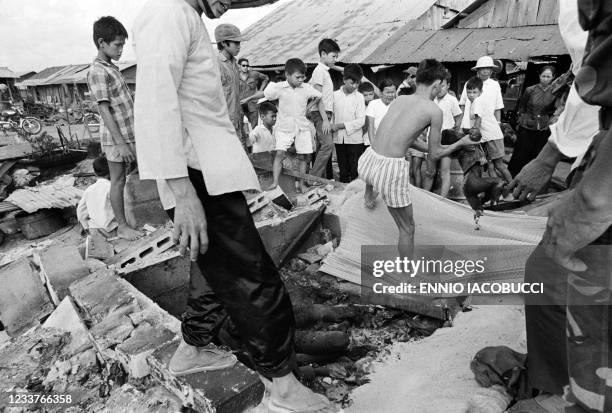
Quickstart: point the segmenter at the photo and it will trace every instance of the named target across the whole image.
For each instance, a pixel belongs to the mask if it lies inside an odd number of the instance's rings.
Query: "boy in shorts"
[[[322,94],[309,84],[305,82],[306,66],[302,60],[295,58],[287,60],[285,66],[286,81],[277,83],[270,82],[264,91],[264,97],[269,100],[279,100],[277,120],[274,132],[276,143],[275,148],[276,152],[273,167],[273,183],[268,190],[272,190],[277,187],[282,168],[282,162],[286,155],[286,151],[294,144],[298,156],[300,173],[307,173],[307,168],[310,155],[314,152],[314,143],[309,120],[305,117],[310,99],[315,99],[321,116],[325,119],[327,115],[321,99]],[[300,190],[305,193],[306,189],[304,181],[300,179]]]
[[[97,101],[99,112],[101,116],[100,127],[100,137],[102,149],[108,161],[111,185],[110,192],[110,201],[118,225],[117,230],[117,237],[133,241],[143,234],[128,226],[125,216],[124,207],[124,190],[127,174],[135,169],[136,155],[134,129],[134,101],[130,90],[118,67],[113,64],[112,60],[118,61],[121,56],[123,47],[128,36],[127,32],[123,25],[113,17],[108,16],[101,18],[93,24],[93,39],[98,51],[98,55],[90,67],[87,77],[87,82],[93,98]]]
[[[413,147],[429,154],[435,161],[466,145],[473,144],[468,136],[451,145],[444,147],[440,144],[440,134],[442,123],[442,111],[433,101],[440,91],[440,85],[445,76],[446,70],[443,65],[434,59],[425,59],[418,67],[416,80],[417,88],[414,94],[406,96],[399,96],[383,118],[369,147],[359,159],[358,173],[366,183],[365,204],[369,207],[374,207],[376,195],[373,190],[380,192],[387,207],[399,230],[398,248],[401,257],[412,258],[414,247],[414,228],[413,213],[410,196],[410,162],[405,158],[409,148]],[[428,144],[417,141],[418,136],[428,127],[430,128]]]

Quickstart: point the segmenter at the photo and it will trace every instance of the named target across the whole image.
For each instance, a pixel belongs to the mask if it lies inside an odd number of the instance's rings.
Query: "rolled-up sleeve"
[[[582,155],[588,148],[592,139],[599,131],[599,116],[598,118],[599,107],[587,104],[581,99],[576,90],[574,85],[572,85],[564,109],[560,115],[558,121],[550,126],[551,134],[548,141],[556,146],[563,155],[573,158]]]
[[[110,102],[110,96],[108,84],[107,79],[107,73],[102,69],[98,67],[94,64],[90,69],[87,76],[87,80],[91,95],[98,103],[106,101],[106,102]]]
[[[184,139],[184,126],[182,122],[178,91],[191,45],[190,24],[181,13],[156,13],[153,18],[143,19],[135,23],[133,35],[137,61],[137,88],[135,100],[135,132],[138,164],[141,179],[168,179],[188,176]]]
[[[279,83],[271,82],[270,82],[264,90],[264,97],[268,100],[275,100],[279,99]]]

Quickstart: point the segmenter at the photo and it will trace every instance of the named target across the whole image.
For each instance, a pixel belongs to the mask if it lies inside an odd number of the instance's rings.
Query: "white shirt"
[[[500,109],[504,108],[502,95],[501,94],[501,89],[498,82],[490,78],[483,82],[483,87],[481,95],[477,98],[480,102],[480,109],[483,119],[483,125],[481,126],[482,140],[484,142],[494,140],[503,139],[503,133],[494,115],[494,111]],[[464,87],[459,104],[464,106],[464,114],[470,114],[470,102],[467,98],[467,92],[465,86]],[[461,125],[462,128],[470,128],[469,116],[464,116]],[[489,116],[489,112],[492,113],[495,120],[494,125]]]
[[[390,105],[385,105],[381,99],[376,99],[371,101],[368,105],[366,109],[366,116],[370,116],[370,117],[374,118],[374,133],[379,128],[380,123],[388,111]]]
[[[495,117],[493,108],[489,106],[486,100],[482,99],[482,94],[473,101],[472,103],[468,98],[465,104],[465,114],[462,120],[461,127],[468,129],[474,125],[475,115],[478,115],[481,119],[480,131],[482,135],[481,142],[503,139],[503,134]]]
[[[140,12],[133,25],[133,36],[138,68],[137,73],[137,89],[135,103],[135,130],[137,155],[141,179],[166,179],[188,177],[187,167],[201,169],[209,195],[214,195],[251,189],[261,189],[253,167],[241,145],[229,117],[221,82],[217,57],[200,15],[183,0],[149,0]]]
[[[322,63],[318,63],[313,72],[310,81],[309,79],[309,84],[314,86],[316,85],[321,86],[322,100],[324,106],[326,111],[333,111],[333,83],[331,77],[329,73],[330,68]],[[312,110],[312,111],[316,111],[316,108]]]
[[[267,127],[262,124],[258,124],[249,134],[249,143],[253,146],[252,152],[254,153],[267,152],[275,150],[275,139],[273,135]]]
[[[104,178],[98,178],[96,182],[85,190],[77,206],[77,217],[84,229],[102,229],[108,232],[112,231],[118,226],[110,201],[110,192],[111,184],[109,180]]]
[[[593,138],[599,132],[599,107],[587,104],[579,96],[574,85],[572,85],[563,111],[560,115],[557,122],[550,126],[551,134],[548,141],[556,146],[563,155],[577,158],[573,165],[572,169],[579,165]],[[572,57],[572,70],[575,75],[581,65],[588,35],[579,25],[576,2],[572,0],[559,0],[559,26],[562,38]]]
[[[282,82],[270,82],[264,90],[264,97],[269,100],[279,100],[278,108],[277,121],[274,128],[274,135],[277,139],[297,136],[300,131],[310,131],[312,123],[306,118],[306,112],[309,99],[321,98],[321,93],[315,89],[309,83],[303,83],[298,87],[294,88],[286,81]]]
[[[347,95],[341,87],[340,89],[334,92],[333,103],[333,123],[340,123],[344,124],[345,128],[333,133],[333,142],[339,144],[364,144],[362,129],[365,123],[365,114],[366,110],[364,96],[356,90]]]
[[[501,88],[498,82],[490,78],[483,82],[482,92],[480,96],[485,103],[484,104],[489,106],[495,110],[499,110],[504,108],[503,99],[501,92]],[[467,92],[465,86],[464,86],[459,102],[460,105],[465,105],[467,100]]]
[[[453,96],[447,93],[444,97],[440,99],[437,96],[433,101],[439,106],[443,113],[442,130],[455,128],[455,121],[454,117],[460,115],[462,112],[459,106],[458,100]]]

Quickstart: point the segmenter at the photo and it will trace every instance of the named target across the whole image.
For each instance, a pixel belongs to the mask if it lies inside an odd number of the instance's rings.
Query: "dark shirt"
[[[260,84],[269,80],[268,76],[257,71],[253,70],[249,70],[246,80],[241,79],[243,74],[239,73],[239,99],[241,100],[248,97],[254,95],[257,91]],[[251,112],[257,111],[257,100],[252,100],[248,102],[248,111]]]
[[[518,110],[519,116],[519,123],[522,128],[533,130],[544,130],[548,128],[550,117],[553,113],[555,108],[555,96],[550,85],[545,88],[539,84],[527,87],[520,101]]]

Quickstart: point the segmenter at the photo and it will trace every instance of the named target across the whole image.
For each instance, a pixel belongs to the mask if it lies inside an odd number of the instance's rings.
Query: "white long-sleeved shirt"
[[[166,179],[188,177],[187,167],[201,169],[209,195],[216,195],[237,191],[260,188],[254,169],[240,143],[230,120],[223,92],[217,57],[200,15],[183,0],[149,0],[140,12],[133,26],[133,38],[137,61],[137,89],[135,101],[135,130],[137,155],[141,179]]]
[[[110,192],[111,184],[109,180],[104,178],[99,178],[96,182],[85,190],[77,206],[77,217],[84,229],[102,229],[108,232],[112,231],[118,226],[110,201]]]
[[[364,142],[362,129],[365,123],[365,112],[366,110],[364,96],[356,90],[349,94],[345,94],[343,87],[333,93],[333,123],[343,123],[346,129],[340,129],[333,133],[333,142],[336,144],[363,144]]]
[[[599,107],[587,104],[579,96],[574,85],[572,85],[563,111],[560,115],[557,122],[550,125],[551,135],[548,141],[558,148],[560,152],[569,157],[578,157],[571,169],[579,165],[582,158],[593,138],[599,132]],[[561,35],[572,59],[572,71],[576,74],[581,65],[588,36],[587,32],[583,31],[578,22],[578,13],[576,1],[572,0],[559,0],[559,27]]]

